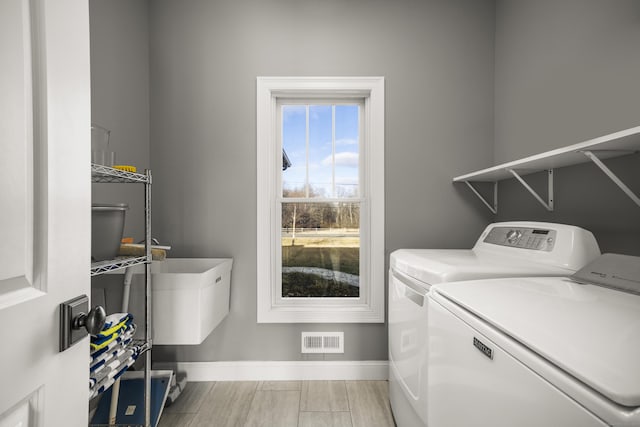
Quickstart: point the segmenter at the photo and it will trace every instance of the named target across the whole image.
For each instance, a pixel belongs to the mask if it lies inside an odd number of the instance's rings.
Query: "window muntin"
[[[353,105],[335,105],[335,135],[334,140],[335,150],[335,197],[359,197],[360,191],[360,180],[358,172],[359,168],[360,152],[360,108]]]
[[[332,116],[331,111],[331,106],[327,105],[309,105],[308,110],[307,167],[306,167],[308,179],[307,180],[309,193],[308,197],[311,197],[312,190],[319,197],[331,197],[331,163],[325,164],[326,159],[331,159],[332,150],[331,143],[332,138],[331,125]]]
[[[306,171],[307,159],[306,155],[307,123],[307,107],[304,105],[286,105],[281,108],[281,121],[287,130],[282,132],[282,148],[291,163],[286,170],[288,173],[282,175],[281,182],[282,190],[281,195],[284,197],[306,197]]]

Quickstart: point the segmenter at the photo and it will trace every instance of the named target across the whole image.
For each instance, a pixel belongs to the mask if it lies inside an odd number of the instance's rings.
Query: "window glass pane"
[[[281,249],[282,253],[282,297],[359,297],[360,235],[360,203],[282,203]]]
[[[282,185],[283,197],[305,197],[306,167],[306,106],[302,105],[282,105],[282,137],[283,159],[283,170],[285,166],[284,161],[286,157],[289,161],[289,165],[286,169],[282,171]]]
[[[308,155],[309,162],[308,166],[309,182],[309,197],[332,197],[332,183],[333,167],[332,144],[332,107],[329,105],[311,105],[309,108],[309,150]]]
[[[359,105],[336,105],[335,110],[335,197],[359,197]]]

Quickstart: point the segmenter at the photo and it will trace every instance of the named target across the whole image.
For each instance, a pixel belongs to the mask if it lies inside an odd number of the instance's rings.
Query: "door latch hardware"
[[[60,342],[59,351],[62,352],[84,338],[89,333],[96,335],[101,330],[105,323],[106,315],[104,308],[97,306],[89,312],[89,299],[85,294],[77,297],[60,304]]]

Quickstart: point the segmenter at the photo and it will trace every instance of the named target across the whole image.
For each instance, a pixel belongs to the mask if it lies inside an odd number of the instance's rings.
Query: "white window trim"
[[[384,235],[384,77],[257,77],[257,319],[258,323],[384,323],[384,286],[385,282]],[[277,178],[281,172],[278,168],[282,155],[277,138],[277,98],[315,98],[345,98],[364,99],[364,115],[365,119],[364,136],[368,140],[362,164],[366,177],[362,197],[370,204],[368,225],[370,259],[365,276],[370,277],[367,290],[359,300],[343,298],[340,304],[324,303],[319,297],[314,304],[301,304],[292,299],[287,304],[276,301],[275,288],[277,269],[276,265],[277,259],[273,243],[281,238],[275,235],[274,224],[276,200],[278,193]]]

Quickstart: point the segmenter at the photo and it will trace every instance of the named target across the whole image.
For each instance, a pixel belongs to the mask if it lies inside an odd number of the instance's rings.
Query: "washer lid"
[[[618,404],[633,407],[640,407],[640,296],[590,284],[579,284],[564,278],[549,278],[539,277],[484,280],[449,283],[434,286],[432,290],[481,318]]]
[[[390,268],[395,269],[411,277],[427,284],[435,284],[444,282],[459,281],[499,277],[538,276],[563,276],[571,274],[575,271],[558,266],[547,265],[534,262],[529,257],[510,257],[504,254],[497,255],[484,251],[449,249],[400,249],[393,252],[390,256]]]

